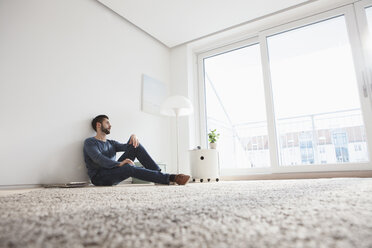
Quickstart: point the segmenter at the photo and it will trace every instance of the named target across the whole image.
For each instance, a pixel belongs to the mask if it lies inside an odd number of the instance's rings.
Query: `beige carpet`
[[[0,247],[359,247],[372,247],[372,179],[346,179],[337,179],[257,181],[197,183],[180,186],[98,187],[63,189],[48,189],[0,197]]]

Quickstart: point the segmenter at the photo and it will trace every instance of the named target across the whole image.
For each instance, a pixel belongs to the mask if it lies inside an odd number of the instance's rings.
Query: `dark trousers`
[[[165,173],[162,173],[159,167],[150,156],[145,149],[141,144],[136,148],[128,142],[127,148],[125,152],[118,160],[120,162],[128,158],[133,161],[137,158],[144,168],[135,166],[128,164],[124,164],[123,166],[110,169],[101,169],[91,180],[94,185],[99,186],[110,186],[119,184],[122,181],[130,177],[134,177],[139,179],[156,183],[165,184],[169,184],[169,174]]]

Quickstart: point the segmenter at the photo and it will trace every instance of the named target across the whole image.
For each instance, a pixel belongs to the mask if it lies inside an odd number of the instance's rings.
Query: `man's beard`
[[[110,130],[106,128],[101,127],[101,131],[105,133],[106,134],[110,134]]]

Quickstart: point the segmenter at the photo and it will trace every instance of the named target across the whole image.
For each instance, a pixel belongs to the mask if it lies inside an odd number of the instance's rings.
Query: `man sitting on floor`
[[[160,168],[153,160],[142,145],[140,144],[135,134],[131,135],[127,143],[123,144],[113,140],[106,139],[106,135],[110,134],[111,124],[110,126],[109,118],[105,115],[99,115],[93,119],[92,126],[96,133],[96,137],[87,138],[84,143],[84,157],[89,176],[93,184],[97,186],[110,186],[119,184],[122,181],[130,177],[134,177],[143,180],[163,184],[169,184],[173,182],[180,185],[185,185],[189,180],[190,176],[182,174],[172,174],[162,173]],[[145,168],[135,166],[134,161],[136,157]],[[126,152],[116,161],[116,152],[120,151]]]

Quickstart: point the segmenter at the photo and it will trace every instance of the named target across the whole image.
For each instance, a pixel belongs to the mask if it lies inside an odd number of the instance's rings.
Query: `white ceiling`
[[[307,2],[312,0],[227,0],[97,0],[127,20],[167,46],[172,47],[224,30],[255,19],[264,16]]]

